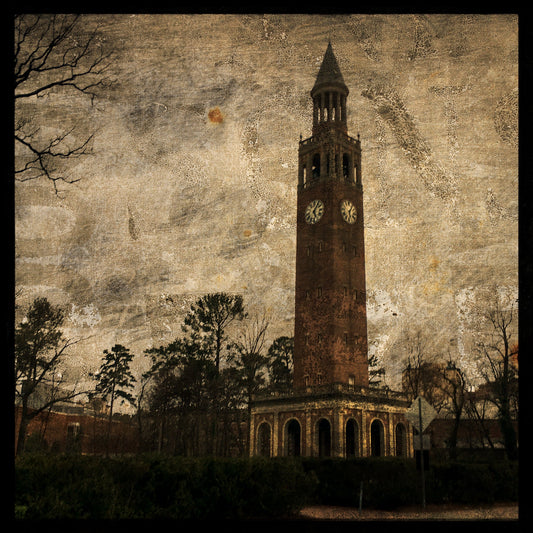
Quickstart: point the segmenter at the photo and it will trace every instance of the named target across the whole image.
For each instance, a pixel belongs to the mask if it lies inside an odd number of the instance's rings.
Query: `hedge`
[[[151,455],[109,458],[93,456],[51,455],[35,455],[25,454],[15,460],[15,517],[20,518],[39,519],[43,518],[180,519],[213,519],[277,518],[293,516],[307,503],[358,507],[361,483],[363,483],[363,508],[389,509],[406,505],[418,505],[421,500],[420,472],[416,470],[414,460],[397,458],[322,459],[314,458],[262,458],[206,459]],[[518,500],[518,464],[511,462],[489,463],[433,463],[426,475],[426,503],[487,503]]]
[[[15,513],[17,518],[40,519],[72,518],[111,519],[146,519],[273,518],[293,515],[308,501],[316,486],[314,475],[305,473],[300,462],[289,458],[193,459],[157,455],[115,458],[88,456],[23,455],[15,461]]]
[[[305,472],[316,474],[319,483],[314,496],[314,503],[328,505],[358,506],[362,481],[363,508],[391,509],[407,505],[418,505],[421,501],[421,476],[413,459],[392,458],[329,459],[314,459],[306,458],[302,460]],[[518,501],[518,463],[504,461],[489,463],[476,463],[454,462],[432,464],[429,470],[425,474],[426,502],[438,504],[451,502],[456,503],[492,503],[496,501]]]

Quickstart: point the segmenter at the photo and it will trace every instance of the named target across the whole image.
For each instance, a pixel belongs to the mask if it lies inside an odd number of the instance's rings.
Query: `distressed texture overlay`
[[[362,151],[369,348],[387,369],[387,380],[394,387],[403,354],[401,338],[416,329],[423,331],[436,354],[457,350],[465,368],[474,364],[471,348],[477,331],[473,313],[496,293],[517,294],[518,271],[518,17],[513,15],[268,15],[83,15],[85,29],[99,25],[102,42],[116,52],[111,72],[117,82],[92,103],[80,95],[58,91],[17,108],[17,117],[38,116],[43,134],[74,126],[80,137],[93,132],[93,155],[66,164],[64,171],[80,181],[63,187],[59,197],[45,180],[17,183],[15,203],[17,312],[38,295],[67,307],[66,335],[80,339],[71,358],[73,371],[81,379],[97,367],[103,350],[118,342],[136,352],[171,341],[179,332],[180,320],[195,297],[214,291],[242,293],[248,308],[271,313],[270,338],[293,334],[298,139],[309,136],[312,122],[311,88],[330,38],[349,91],[348,130],[353,137],[360,133]]]

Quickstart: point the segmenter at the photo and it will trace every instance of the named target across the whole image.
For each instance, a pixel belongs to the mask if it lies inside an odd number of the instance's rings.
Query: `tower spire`
[[[348,94],[348,89],[345,83],[339,66],[331,44],[331,40],[328,38],[328,45],[314,85],[311,94],[316,93],[323,85],[334,85],[338,87]]]
[[[346,133],[347,129],[346,97],[350,93],[346,85],[330,41],[328,41],[328,45],[314,85],[311,91],[311,96],[313,100],[313,134],[316,134],[323,124],[339,128]]]

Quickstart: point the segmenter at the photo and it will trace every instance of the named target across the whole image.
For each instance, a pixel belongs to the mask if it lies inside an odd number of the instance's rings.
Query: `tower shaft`
[[[368,386],[368,363],[364,240],[363,197],[360,142],[347,134],[346,99],[348,92],[332,49],[329,44],[311,94],[313,101],[313,124],[311,137],[301,141],[299,147],[295,308],[294,385],[296,389],[315,385],[341,383]]]

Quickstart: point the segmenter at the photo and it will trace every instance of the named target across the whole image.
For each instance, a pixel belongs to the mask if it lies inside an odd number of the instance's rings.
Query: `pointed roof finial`
[[[334,54],[330,39],[328,39],[328,45],[320,68],[312,91],[313,92],[318,89],[322,85],[329,85],[333,84],[339,86],[348,91],[346,86],[336,58]]]

